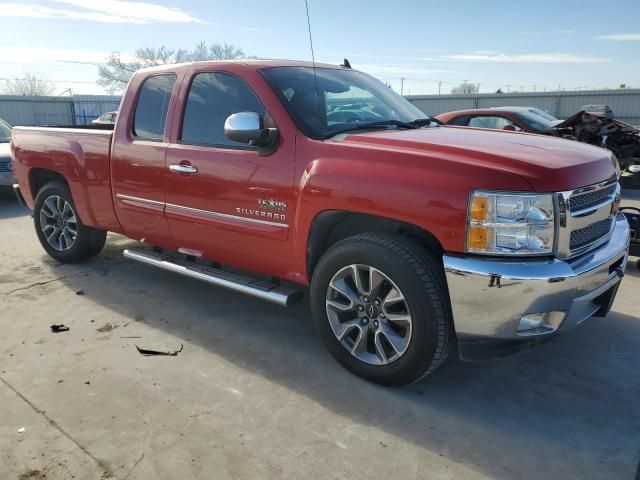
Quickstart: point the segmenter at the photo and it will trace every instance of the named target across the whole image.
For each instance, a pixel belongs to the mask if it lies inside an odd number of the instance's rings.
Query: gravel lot
[[[391,389],[374,386],[351,375],[336,364],[314,334],[307,303],[286,309],[125,260],[120,252],[134,242],[112,234],[104,252],[90,264],[60,265],[45,255],[37,241],[28,212],[17,205],[9,192],[0,193],[0,230],[3,242],[0,258],[0,471],[1,479],[173,479],[348,479],[481,479],[636,479],[640,450],[640,306],[640,272],[630,263],[612,313],[605,319],[594,318],[572,332],[511,359],[485,363],[461,363],[454,357],[425,381],[407,388]],[[143,357],[134,345],[173,350],[185,345],[176,357]],[[640,191],[625,192],[626,204],[640,205]],[[65,323],[71,331],[52,334],[50,324]]]

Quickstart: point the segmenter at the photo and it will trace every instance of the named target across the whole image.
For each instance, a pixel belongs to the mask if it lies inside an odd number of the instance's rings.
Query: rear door
[[[164,213],[166,172],[165,167],[165,160],[167,145],[167,118],[173,91],[176,85],[176,75],[172,73],[148,76],[140,83],[135,104],[129,112],[129,117],[122,116],[123,124],[118,124],[115,132],[111,163],[112,186],[115,198],[115,205],[118,218],[124,231],[129,237],[156,245],[166,246],[171,237]],[[133,83],[129,88],[137,88]]]
[[[183,93],[182,118],[176,119],[181,124],[167,149],[166,166],[168,173],[166,191],[166,215],[175,243],[182,252],[204,257],[243,268],[281,276],[289,272],[291,259],[290,228],[295,208],[293,182],[294,142],[281,139],[275,151],[267,155],[261,155],[256,148],[227,139],[224,134],[224,123],[229,115],[241,112],[256,112],[263,116],[266,126],[275,127],[264,104],[249,84],[234,72],[209,69],[191,72],[191,78],[186,78]]]

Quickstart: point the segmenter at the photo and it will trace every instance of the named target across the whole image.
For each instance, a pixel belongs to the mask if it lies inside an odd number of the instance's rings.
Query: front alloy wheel
[[[330,281],[326,298],[326,309],[329,322],[334,334],[343,347],[359,360],[371,365],[386,365],[399,359],[406,351],[411,339],[412,329],[412,321],[409,307],[402,292],[386,274],[372,266],[360,264],[353,264],[340,269]]]
[[[412,240],[396,234],[371,232],[358,234],[336,242],[321,257],[314,269],[311,284],[311,307],[318,332],[336,360],[354,374],[383,385],[403,385],[417,381],[432,372],[443,362],[451,348],[454,336],[447,289],[441,262],[430,252]]]

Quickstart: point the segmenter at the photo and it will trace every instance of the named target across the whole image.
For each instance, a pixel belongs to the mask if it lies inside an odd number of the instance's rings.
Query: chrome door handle
[[[178,164],[171,164],[169,168],[171,172],[190,174],[194,174],[198,172],[197,168],[190,165]]]

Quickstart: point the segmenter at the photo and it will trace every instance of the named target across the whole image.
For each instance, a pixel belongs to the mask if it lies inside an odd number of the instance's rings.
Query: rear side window
[[[176,80],[175,75],[171,74],[169,75],[159,75],[148,78],[143,84],[140,91],[134,115],[133,135],[141,139],[154,140],[162,140],[164,132],[168,108],[174,84]]]
[[[467,127],[470,116],[468,115],[460,115],[462,116],[455,117],[447,122],[448,125],[465,126]]]
[[[506,125],[512,125],[513,122],[503,117],[495,116],[476,116],[469,121],[468,126],[472,127],[481,128],[498,129],[502,129]]]
[[[255,112],[265,117],[265,108],[252,90],[242,79],[232,74],[217,72],[198,73],[194,78],[189,91],[185,109],[181,137],[181,142],[191,144],[237,148],[247,148],[246,145],[227,139],[224,134],[224,124],[228,116],[241,112]]]

